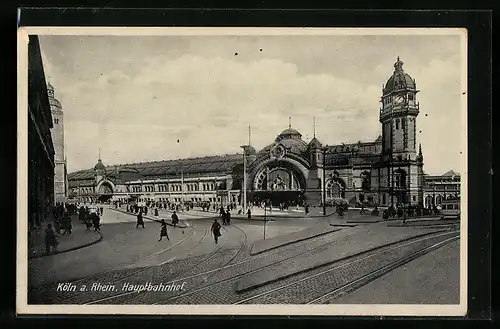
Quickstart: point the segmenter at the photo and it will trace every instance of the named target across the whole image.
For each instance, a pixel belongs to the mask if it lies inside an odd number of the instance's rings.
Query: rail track
[[[282,303],[305,304],[325,304],[363,286],[381,276],[417,258],[446,244],[459,239],[459,232],[443,232],[386,247],[342,261],[336,262],[330,266],[307,272],[276,283],[266,287],[262,287],[247,293],[245,298],[241,298],[232,304],[277,304]]]
[[[205,265],[210,269],[201,273],[210,273],[216,268],[227,266],[242,253],[246,246],[247,238],[247,233],[236,225],[230,225],[242,233],[243,240],[242,242],[234,254],[229,253],[229,260],[224,259],[225,254],[221,252],[229,238],[229,234],[222,235],[224,238],[219,243],[215,251],[199,260],[192,266],[179,272],[175,273],[175,277],[186,275],[190,272],[194,271]],[[117,303],[132,304],[143,299],[149,299],[151,294],[158,294],[145,291],[140,292],[132,291],[129,291],[112,296],[96,299],[86,304],[99,304],[112,302]],[[178,282],[183,279],[173,279],[174,275],[170,275],[166,280],[170,280],[166,284]],[[218,255],[221,256],[223,260],[216,259]],[[227,229],[224,226],[223,228],[227,233]],[[190,275],[193,277],[200,274]],[[213,260],[213,264],[209,262]]]

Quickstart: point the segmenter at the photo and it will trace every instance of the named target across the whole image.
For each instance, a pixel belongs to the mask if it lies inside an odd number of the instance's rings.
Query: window
[[[416,197],[415,194],[412,198],[413,201],[416,201]]]
[[[408,94],[408,100],[413,101],[414,99],[414,95],[412,94]]]
[[[394,129],[399,129],[399,119],[396,119],[395,126],[397,127]]]
[[[54,119],[54,124],[58,124],[59,123],[59,119],[57,118]]]

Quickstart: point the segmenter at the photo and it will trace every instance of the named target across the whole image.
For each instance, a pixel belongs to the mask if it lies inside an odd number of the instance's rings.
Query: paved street
[[[230,226],[222,226],[222,236],[216,245],[210,231],[214,214],[200,211],[180,212],[179,217],[185,228],[167,227],[171,240],[158,241],[160,226],[156,221],[145,220],[145,228],[137,228],[135,215],[106,208],[102,217],[101,242],[81,249],[29,260],[30,303],[166,304],[187,303],[267,303],[275,301],[282,303],[306,303],[337,287],[376,270],[380,264],[395,264],[434,244],[456,239],[456,228],[450,225],[424,227],[392,225],[397,222],[368,221],[364,223],[348,224],[360,216],[353,212],[341,219],[337,216],[301,218],[283,216],[271,222],[235,218]],[[362,303],[376,292],[386,295],[387,302],[402,303],[415,300],[425,303],[443,302],[454,303],[458,294],[458,280],[452,274],[457,268],[458,249],[451,243],[413,260],[379,278],[367,279],[365,284],[344,295],[324,302]],[[156,285],[161,284],[185,284],[181,290],[164,292],[150,291],[129,291],[123,288],[149,284]],[[282,241],[295,240],[290,243],[252,256],[251,251],[254,244],[264,237],[265,225],[267,244],[272,245],[278,236]],[[76,287],[86,286],[87,292],[61,291],[60,283],[72,283]],[[350,272],[337,271],[334,267],[348,259],[354,260]],[[308,277],[320,275],[321,286],[307,284]],[[113,288],[108,290],[102,288],[90,289],[94,284],[109,285]],[[431,291],[440,290],[439,296],[415,292]],[[405,294],[402,289],[389,290],[392,283],[397,286],[406,287]],[[170,212],[161,212],[159,217],[169,220]],[[323,227],[325,234],[319,235],[305,232],[321,231]],[[281,286],[293,283],[295,290]],[[238,291],[237,286],[246,287],[247,291]],[[308,234],[312,237],[295,243]],[[307,296],[296,289],[308,290]],[[73,226],[84,225],[76,221]],[[327,274],[320,272],[331,268]]]

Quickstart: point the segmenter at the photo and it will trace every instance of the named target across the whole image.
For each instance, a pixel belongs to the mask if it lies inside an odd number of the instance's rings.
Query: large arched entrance
[[[258,203],[265,201],[269,201],[275,206],[282,204],[292,206],[297,204],[302,205],[304,202],[304,196],[306,184],[306,178],[303,169],[299,167],[291,161],[282,160],[277,161],[273,161],[263,164],[256,173],[253,178],[252,183],[251,201]]]
[[[100,202],[106,202],[110,200],[113,196],[114,184],[111,182],[107,180],[102,180],[102,181],[98,183],[97,188],[96,186],[97,200]]]

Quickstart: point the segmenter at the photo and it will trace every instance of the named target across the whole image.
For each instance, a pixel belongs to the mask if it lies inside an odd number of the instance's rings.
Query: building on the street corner
[[[444,174],[435,176],[429,175],[425,175],[424,198],[424,208],[430,208],[434,206],[440,206],[444,200],[457,199],[460,197],[460,185],[461,179],[460,175],[452,170],[450,170]]]
[[[29,223],[30,227],[37,226],[48,217],[50,208],[53,204],[54,198],[54,148],[50,130],[53,126],[51,111],[38,37],[30,34],[28,49],[28,166],[28,201]]]
[[[54,197],[56,203],[64,203],[67,199],[67,173],[64,143],[64,115],[61,104],[55,96],[54,88],[49,82],[47,89],[53,122],[53,127],[51,130],[51,134],[55,152],[54,161],[55,166],[54,175]]]
[[[288,128],[281,132],[272,143],[257,152],[251,145],[245,149],[247,186],[247,201],[271,200],[275,204],[283,202],[316,205],[340,197],[348,200],[350,204],[369,203],[384,206],[401,203],[413,206],[424,206],[424,180],[422,147],[417,144],[416,136],[419,107],[415,80],[403,70],[403,62],[398,58],[394,66],[394,73],[383,86],[379,114],[381,134],[372,141],[325,146],[315,137],[309,142],[302,140],[302,135],[289,124]],[[80,201],[88,202],[99,199],[177,202],[185,201],[240,202],[243,188],[243,154],[228,155],[153,162],[104,166],[100,158],[94,169],[82,170],[69,174],[70,195]]]

